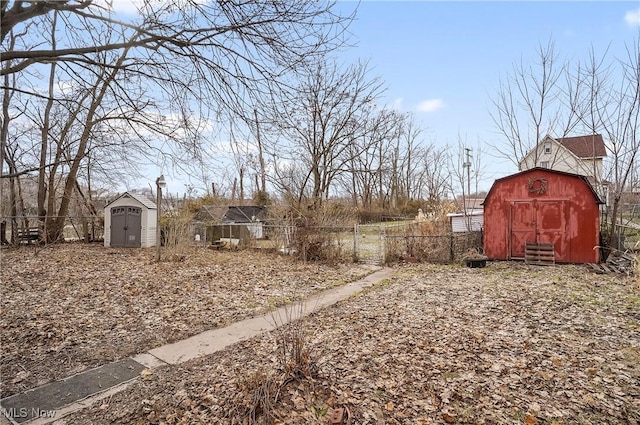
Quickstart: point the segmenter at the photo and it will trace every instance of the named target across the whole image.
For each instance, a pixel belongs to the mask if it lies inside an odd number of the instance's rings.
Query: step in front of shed
[[[555,255],[554,248],[553,244],[547,243],[526,243],[525,248],[525,264],[542,265],[551,265],[555,264]]]

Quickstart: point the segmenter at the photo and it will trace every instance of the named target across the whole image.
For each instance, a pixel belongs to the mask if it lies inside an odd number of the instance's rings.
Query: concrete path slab
[[[260,316],[240,321],[226,327],[204,332],[181,341],[156,348],[148,351],[153,357],[169,364],[178,364],[220,351],[233,344],[275,329],[280,326],[344,299],[380,281],[388,278],[392,273],[392,269],[381,269],[357,281],[338,287],[326,290],[307,299]]]

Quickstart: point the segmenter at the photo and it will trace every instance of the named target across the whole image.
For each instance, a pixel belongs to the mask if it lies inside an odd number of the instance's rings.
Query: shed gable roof
[[[561,175],[577,178],[585,183],[593,195],[595,199],[597,204],[604,204],[600,197],[595,190],[590,182],[588,177],[582,175],[541,167],[535,167],[530,169],[506,176],[495,180],[485,198],[485,201],[481,204],[484,206],[490,198],[494,192],[494,188],[496,187],[499,182],[514,178],[522,175],[541,171]]]
[[[556,139],[561,145],[578,157],[582,159],[597,158],[601,158],[607,156],[606,149],[602,135],[598,134],[591,135],[560,138]]]
[[[106,204],[105,207],[106,208],[113,203],[120,199],[127,198],[131,198],[141,204],[145,207],[149,209],[157,209],[156,204],[145,196],[141,194],[132,193],[128,192],[125,192]]]

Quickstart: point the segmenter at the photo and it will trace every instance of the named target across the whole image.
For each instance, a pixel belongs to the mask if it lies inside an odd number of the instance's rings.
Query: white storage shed
[[[452,233],[456,233],[474,231],[481,231],[484,226],[484,209],[480,209],[478,210],[473,210],[466,213],[451,213],[447,214],[450,220]]]
[[[104,209],[104,247],[152,247],[156,245],[156,233],[157,207],[155,203],[143,195],[133,193],[125,192],[106,205]]]

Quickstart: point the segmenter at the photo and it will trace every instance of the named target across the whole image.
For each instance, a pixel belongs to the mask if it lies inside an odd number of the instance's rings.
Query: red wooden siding
[[[543,243],[553,243],[556,262],[577,263],[599,262],[599,251],[593,248],[599,244],[599,204],[602,203],[585,177],[543,168],[533,168],[495,181],[484,202],[485,223],[484,232],[484,251],[488,258],[502,260],[524,258],[524,248],[526,242]]]

